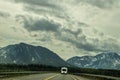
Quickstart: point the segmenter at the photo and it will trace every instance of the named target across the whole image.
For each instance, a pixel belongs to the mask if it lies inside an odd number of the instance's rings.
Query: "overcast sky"
[[[93,55],[99,54],[100,52],[104,52],[109,51],[116,52],[120,54],[120,0],[0,0],[0,46],[3,47],[12,44],[16,44],[22,42],[28,43],[33,45],[42,46],[43,46],[53,51],[58,54],[58,55],[64,59],[67,59],[74,56]]]

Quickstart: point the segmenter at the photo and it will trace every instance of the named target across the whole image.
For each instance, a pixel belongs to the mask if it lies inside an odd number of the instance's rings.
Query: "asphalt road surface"
[[[65,74],[55,73],[48,73],[46,74],[37,74],[25,76],[19,77],[10,78],[6,79],[0,79],[3,80],[90,80],[82,77],[69,74]]]

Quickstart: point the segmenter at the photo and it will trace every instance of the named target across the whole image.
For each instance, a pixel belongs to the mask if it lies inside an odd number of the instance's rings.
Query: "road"
[[[46,74],[35,74],[26,76],[18,77],[11,78],[5,79],[0,79],[3,80],[90,80],[82,77],[69,74],[65,74],[55,73],[48,73]]]

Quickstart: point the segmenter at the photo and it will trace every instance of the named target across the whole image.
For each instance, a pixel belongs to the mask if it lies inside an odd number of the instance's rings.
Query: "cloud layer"
[[[118,14],[120,13],[119,9],[120,7],[120,1],[118,0],[67,0],[63,0],[59,1],[55,0],[5,0],[7,1],[1,0],[0,3],[1,4],[0,8],[0,34],[0,39],[3,43],[0,44],[2,46],[8,45],[14,42],[15,43],[24,42],[29,43],[35,45],[44,46],[52,50],[65,59],[66,59],[73,56],[90,55],[95,55],[99,53],[99,52],[110,51],[118,52],[119,54],[120,46],[118,45],[120,42],[119,40],[120,36],[119,37],[120,30],[119,32],[120,26],[119,21],[120,21],[118,17],[120,17]],[[8,7],[5,7],[7,3]],[[1,35],[5,34],[2,37]]]

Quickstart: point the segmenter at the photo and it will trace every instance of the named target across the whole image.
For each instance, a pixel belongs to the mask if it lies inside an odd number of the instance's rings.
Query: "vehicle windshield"
[[[62,69],[62,71],[66,71],[66,69]]]

